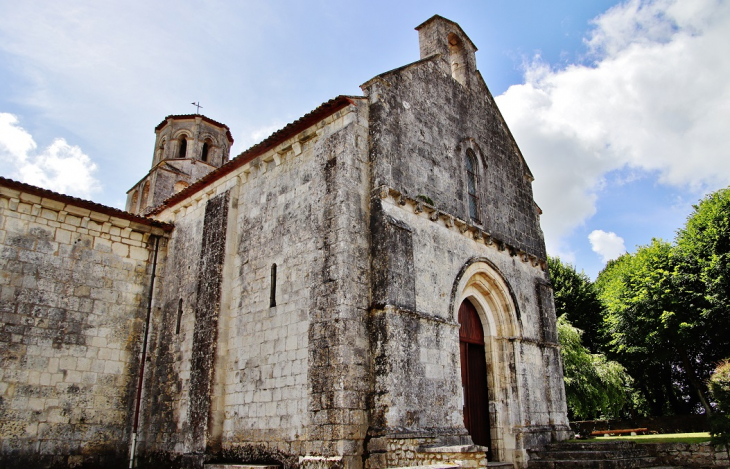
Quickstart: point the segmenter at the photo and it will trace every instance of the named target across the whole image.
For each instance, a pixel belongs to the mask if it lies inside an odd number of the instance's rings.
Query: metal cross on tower
[[[200,102],[192,102],[191,104],[195,106],[196,106],[196,114],[199,114],[199,109],[203,107],[198,103]]]

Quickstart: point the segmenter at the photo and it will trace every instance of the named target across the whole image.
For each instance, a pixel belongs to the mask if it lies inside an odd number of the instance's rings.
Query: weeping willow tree
[[[573,419],[618,418],[630,400],[632,381],[631,377],[627,374],[625,368],[617,362],[609,360],[602,354],[592,354],[582,343],[582,331],[572,326],[565,316],[561,316],[557,323],[559,340],[564,370],[564,378],[569,415]]]

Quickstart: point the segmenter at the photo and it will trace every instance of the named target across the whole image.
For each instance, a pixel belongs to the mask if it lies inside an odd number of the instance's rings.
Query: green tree
[[[696,380],[698,388],[712,372],[715,364],[730,355],[730,260],[730,187],[708,195],[696,205],[684,228],[679,230],[676,240],[677,247],[676,251],[677,265],[675,280],[675,290],[682,301],[676,315],[667,319],[681,334],[687,349],[685,359],[696,369]]]
[[[599,352],[602,348],[602,343],[599,332],[601,329],[603,308],[593,284],[584,272],[578,273],[573,265],[563,263],[559,257],[552,257],[548,256],[548,265],[551,282],[553,287],[556,311],[557,317],[565,316],[572,325],[583,331],[582,342],[591,352]]]
[[[650,245],[639,247],[635,254],[626,254],[609,263],[599,275],[595,284],[606,310],[604,325],[605,331],[609,339],[610,355],[626,367],[649,404],[653,415],[689,413],[697,399],[684,400],[690,381],[687,373],[678,374],[678,363],[687,338],[675,324],[680,301],[674,286],[674,273],[676,265],[672,244],[655,238]],[[676,383],[685,383],[679,387]]]
[[[572,326],[564,314],[557,321],[558,336],[561,347],[561,356],[563,361],[566,396],[569,412],[571,418],[587,419],[600,417],[609,418],[618,417],[627,402],[627,391],[630,387],[631,379],[626,373],[625,369],[618,362],[607,360],[603,354],[592,354],[581,342],[582,331]]]

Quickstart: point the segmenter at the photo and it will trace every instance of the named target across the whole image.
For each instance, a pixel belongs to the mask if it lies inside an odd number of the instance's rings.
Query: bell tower
[[[156,137],[151,170],[127,192],[126,211],[137,214],[146,214],[174,194],[182,190],[227,162],[233,139],[227,126],[200,114],[190,115],[169,115],[155,129]]]
[[[419,35],[420,59],[435,55],[439,55],[448,66],[452,77],[463,86],[469,89],[473,85],[477,68],[475,54],[477,48],[458,24],[438,15],[434,16],[415,28]]]

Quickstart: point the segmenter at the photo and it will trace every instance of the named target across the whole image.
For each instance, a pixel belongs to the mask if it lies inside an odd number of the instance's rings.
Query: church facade
[[[457,24],[436,15],[418,27],[421,60],[375,77],[362,85],[363,96],[338,96],[230,160],[231,133],[225,125],[199,115],[168,116],[157,128],[152,170],[129,190],[125,212],[4,179],[0,180],[2,271],[0,352],[4,370],[0,387],[0,460],[8,467],[130,467],[181,467],[202,467],[207,463],[268,463],[290,468],[380,468],[449,463],[485,468],[487,459],[527,467],[528,450],[570,436],[544,242],[530,184],[534,179],[475,65],[475,47]]]

